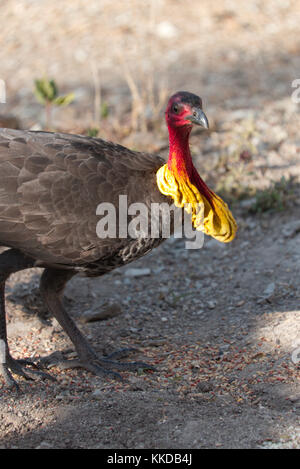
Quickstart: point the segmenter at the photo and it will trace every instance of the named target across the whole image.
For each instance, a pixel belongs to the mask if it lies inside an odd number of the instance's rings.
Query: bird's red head
[[[201,98],[194,94],[184,91],[180,91],[175,94],[169,99],[165,114],[168,127],[178,128],[183,127],[189,127],[191,128],[193,124],[199,125],[207,129],[209,126],[207,118],[202,109],[202,102]]]
[[[189,137],[193,124],[199,125],[206,129],[209,127],[207,118],[202,109],[202,100],[198,96],[188,92],[180,91],[175,94],[169,99],[165,114],[169,133],[169,155],[168,162],[157,171],[157,183],[160,191],[165,195],[172,197],[177,207],[188,207],[188,213],[192,213],[192,222],[195,228],[199,229],[223,242],[229,242],[235,237],[236,229],[236,223],[228,207],[204,182],[193,164],[189,146]]]

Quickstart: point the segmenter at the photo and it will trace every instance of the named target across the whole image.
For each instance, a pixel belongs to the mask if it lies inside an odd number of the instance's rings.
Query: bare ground
[[[297,447],[299,443],[299,370],[292,355],[299,346],[299,257],[300,235],[294,233],[287,237],[276,231],[280,221],[276,217],[257,223],[250,219],[243,220],[237,240],[229,247],[208,240],[202,250],[187,251],[182,240],[170,240],[146,258],[135,263],[135,268],[146,267],[152,270],[149,276],[134,278],[127,276],[124,268],[100,279],[91,280],[76,278],[68,286],[66,304],[76,317],[84,310],[98,310],[105,299],[122,306],[123,314],[114,318],[80,326],[99,352],[109,352],[123,346],[134,346],[140,350],[137,356],[157,365],[157,371],[138,376],[124,372],[125,383],[101,380],[82,371],[60,371],[55,368],[50,369],[58,382],[22,383],[22,395],[1,388],[1,444],[7,447],[62,447],[137,448],[257,447],[271,444],[280,447]],[[12,293],[8,295],[9,338],[14,356],[42,355],[70,347],[56,322],[45,325],[33,314],[18,304],[22,293],[31,291],[27,301],[39,301],[33,288],[37,280],[36,272],[15,275],[10,282]]]
[[[239,225],[238,238],[228,246],[206,238],[203,249],[186,251],[183,240],[169,240],[145,258],[100,279],[73,278],[66,291],[66,306],[99,353],[108,353],[121,347],[132,346],[140,349],[133,357],[156,365],[158,371],[138,374],[124,373],[123,383],[97,378],[83,371],[50,369],[57,382],[20,382],[22,394],[0,387],[0,446],[7,448],[300,448],[300,404],[299,363],[300,342],[299,277],[300,264],[299,179],[299,107],[290,98],[292,80],[298,77],[300,44],[297,33],[299,14],[296,2],[277,3],[270,0],[258,8],[255,1],[240,4],[203,2],[196,12],[191,1],[179,2],[163,1],[158,23],[169,22],[157,28],[153,61],[165,76],[170,89],[189,89],[203,94],[212,131],[205,135],[194,134],[192,140],[194,157],[200,171],[230,201]],[[20,2],[6,2],[3,13],[4,21],[0,37],[8,48],[0,48],[1,72],[14,99],[5,108],[21,118],[23,127],[30,127],[43,119],[31,93],[32,80],[45,69],[57,77],[67,91],[80,90],[78,101],[56,117],[66,130],[91,125],[91,86],[87,78],[84,55],[92,50],[96,60],[104,59],[102,83],[105,97],[111,104],[113,116],[127,116],[128,93],[115,66],[122,38],[128,42],[128,61],[133,67],[137,52],[132,45],[136,21],[142,30],[144,14],[133,7],[126,12],[121,2],[87,2],[94,7],[86,11],[86,2],[75,1],[65,11],[67,21],[57,21],[57,9],[46,0],[47,15],[41,17],[38,2],[32,1],[27,13],[29,21],[20,21],[26,14]],[[7,284],[7,309],[9,341],[14,357],[39,356],[69,349],[71,345],[56,322],[48,317],[38,293],[39,269],[13,275]],[[123,142],[139,148],[160,149],[166,154],[166,132],[159,129],[147,134],[131,134]],[[80,320],[85,311],[107,310],[109,304],[120,306],[121,314],[109,319],[86,324]],[[260,214],[258,210],[266,207],[254,192],[268,188],[283,177],[285,190],[269,197],[273,210]],[[126,271],[132,267],[149,269],[147,276],[131,277]],[[97,8],[100,3],[109,18],[119,12],[116,22],[103,22]],[[111,48],[100,46],[108,35],[110,23],[116,25],[109,37]]]

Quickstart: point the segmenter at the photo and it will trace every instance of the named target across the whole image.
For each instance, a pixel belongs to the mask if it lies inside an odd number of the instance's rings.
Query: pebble
[[[102,399],[103,397],[103,393],[100,389],[96,389],[91,395],[94,399]]]
[[[81,318],[80,316],[80,321],[84,323],[105,320],[119,315],[122,314],[122,310],[119,304],[115,303],[115,304],[108,305],[99,310],[89,310],[82,314]]]
[[[167,39],[171,39],[177,36],[178,32],[176,26],[175,28],[174,24],[168,21],[161,21],[163,22],[158,23],[156,27],[156,34],[161,38]]]
[[[251,207],[255,204],[256,200],[255,198],[248,198],[250,199],[245,199],[241,201],[240,202],[240,206],[244,209],[248,209],[253,208]]]
[[[62,393],[57,395],[56,395],[55,399],[60,401],[65,399],[70,396],[67,395],[67,393]]]
[[[149,268],[130,268],[125,271],[125,276],[130,277],[136,277],[149,276],[151,273],[151,269]]]
[[[52,448],[52,444],[46,441],[42,441],[35,449],[48,449]]]
[[[207,392],[213,391],[214,387],[212,383],[202,381],[204,382],[199,382],[196,387],[197,389],[197,391],[204,393],[209,393]]]
[[[291,222],[286,224],[285,225],[282,231],[283,235],[285,238],[292,237],[298,233],[300,232],[300,220],[295,220]]]
[[[266,288],[263,293],[264,299],[268,299],[269,298],[274,294],[276,285],[275,284],[274,282],[271,282]]]
[[[240,300],[237,304],[236,302],[236,307],[239,307],[244,305],[245,304],[245,300]]]

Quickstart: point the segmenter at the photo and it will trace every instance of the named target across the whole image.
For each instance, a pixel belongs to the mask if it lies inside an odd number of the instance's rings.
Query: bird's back
[[[157,240],[148,241],[149,246],[139,245],[128,238],[99,238],[96,232],[96,227],[100,217],[95,213],[100,203],[109,203],[118,209],[120,195],[126,196],[129,205],[138,201],[148,205],[152,202],[163,202],[167,200],[159,191],[156,184],[156,172],[165,162],[158,156],[133,151],[121,146],[98,139],[67,134],[0,129],[0,245],[18,248],[38,261],[42,265],[59,265],[67,267],[91,268],[101,259],[105,263],[122,263],[122,259],[117,260],[120,253],[127,252],[128,262],[132,256],[137,257],[153,247]]]

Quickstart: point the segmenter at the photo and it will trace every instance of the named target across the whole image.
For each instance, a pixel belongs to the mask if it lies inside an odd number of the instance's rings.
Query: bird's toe
[[[13,374],[23,377],[26,380],[30,380],[32,381],[37,380],[48,379],[54,381],[56,379],[47,373],[40,370],[38,366],[32,361],[28,359],[13,359],[10,355],[5,362],[1,364],[0,369],[0,374],[4,379],[5,383],[8,387],[18,389],[19,391],[19,387],[12,375]],[[35,369],[31,369],[31,367]]]

